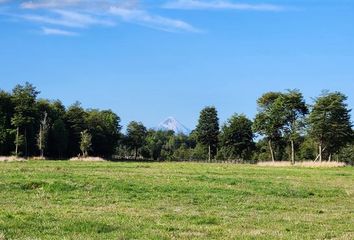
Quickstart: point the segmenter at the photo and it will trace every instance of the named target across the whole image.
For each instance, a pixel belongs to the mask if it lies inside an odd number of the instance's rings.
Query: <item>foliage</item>
[[[66,108],[60,100],[36,99],[39,93],[33,85],[27,83],[23,85],[17,85],[10,93],[0,90],[0,155],[10,155],[41,156],[51,159],[70,158],[82,153],[80,146],[83,131],[87,130],[91,135],[90,155],[111,159],[142,159],[158,161],[202,161],[214,158],[218,160],[238,160],[244,162],[253,162],[271,160],[289,160],[289,155],[292,161],[313,159],[317,158],[318,145],[321,145],[324,157],[336,159],[340,156],[348,158],[348,146],[354,137],[350,115],[350,111],[346,103],[347,97],[340,93],[325,93],[317,98],[308,118],[308,108],[301,93],[297,90],[289,90],[285,92],[267,92],[257,100],[258,112],[253,123],[243,115],[236,114],[223,124],[219,133],[219,124],[218,113],[215,107],[207,107],[202,109],[196,128],[188,136],[181,134],[177,135],[170,131],[149,130],[141,123],[133,121],[127,127],[127,134],[121,133],[121,118],[111,110],[84,109],[78,101]]]
[[[14,105],[14,113],[11,120],[12,125],[16,128],[16,135],[15,146],[16,144],[15,154],[18,155],[20,146],[22,141],[20,141],[21,135],[21,130],[23,135],[25,150],[25,155],[28,156],[29,145],[31,145],[31,141],[29,141],[30,130],[32,130],[35,122],[36,112],[36,98],[39,93],[34,86],[27,82],[26,82],[24,86],[20,85],[15,86],[12,92],[12,101]]]
[[[309,127],[310,127],[309,134],[319,146],[319,157],[322,161],[322,152],[325,152],[329,159],[333,154],[337,153],[353,139],[352,124],[350,118],[350,111],[346,103],[347,97],[341,93],[337,92],[329,93],[331,92],[324,92],[321,96],[317,98],[308,119]]]
[[[52,153],[51,156],[53,156],[57,158],[62,158],[66,156],[67,149],[68,145],[68,132],[66,128],[65,124],[63,120],[59,118],[60,119],[55,120],[51,129],[50,135],[50,139],[53,139],[51,144],[50,147]]]
[[[306,104],[302,94],[297,90],[288,90],[288,92],[280,95],[276,102],[276,106],[280,108],[278,111],[282,114],[282,119],[284,119],[283,130],[285,134],[285,138],[292,144],[290,145],[291,151],[291,155],[290,159],[293,164],[295,163],[295,147],[296,141],[298,141],[305,127],[305,123],[304,122],[306,114],[308,114],[308,108]]]
[[[76,102],[71,106],[68,109],[65,115],[65,124],[67,128],[68,132],[68,155],[71,156],[77,156],[80,152],[80,146],[81,134],[84,130],[88,129],[86,120],[87,116],[87,112],[82,108],[80,103]]]
[[[345,162],[353,166],[354,164],[354,143],[350,144],[349,144],[343,148],[341,150],[338,154],[338,160]]]
[[[11,118],[13,114],[14,110],[14,108],[11,97],[11,94],[8,93],[3,91],[0,91],[0,155],[7,155],[10,153],[14,139],[12,139],[13,137],[11,129],[12,129],[11,122]]]
[[[131,148],[135,150],[134,158],[137,159],[138,155],[138,150],[144,146],[146,140],[147,134],[147,130],[145,126],[140,122],[131,121],[127,127],[127,142]]]
[[[160,160],[158,161],[166,160],[169,158],[169,154],[167,154],[168,144],[169,140],[174,136],[174,132],[172,131],[166,131],[158,130],[156,131],[152,129],[150,129],[147,134],[146,140],[144,148],[144,156],[145,158],[149,158],[155,160]]]
[[[219,122],[218,115],[217,111],[215,107],[205,107],[200,113],[198,124],[196,127],[197,141],[201,144],[208,146],[209,151],[208,155],[209,161],[216,155],[217,149],[219,130]]]
[[[119,138],[119,133],[121,129],[119,116],[118,116],[110,110],[101,111],[99,110],[88,110],[86,116],[86,121],[87,127],[92,136],[92,147],[95,155],[111,158],[114,152],[118,142]]]
[[[92,144],[92,135],[87,131],[89,130],[85,130],[81,132],[80,150],[81,150],[83,157],[87,157],[88,156],[88,152],[91,148]]]
[[[220,136],[220,143],[222,147],[223,151],[222,152],[226,154],[226,159],[250,159],[253,150],[255,145],[253,141],[254,135],[252,129],[252,121],[248,119],[245,115],[238,115],[236,114],[230,118],[224,126],[223,124]]]
[[[316,155],[317,149],[316,144],[313,140],[313,139],[308,136],[307,136],[300,145],[299,154],[299,158],[302,160],[313,160],[315,159],[317,154]]]
[[[275,157],[274,148],[272,144],[281,138],[282,134],[282,128],[284,125],[285,120],[280,107],[279,106],[279,101],[277,101],[282,95],[282,93],[276,92],[268,92],[260,97],[257,101],[258,108],[258,112],[255,118],[253,126],[254,131],[267,138],[271,157],[272,160],[275,161]]]

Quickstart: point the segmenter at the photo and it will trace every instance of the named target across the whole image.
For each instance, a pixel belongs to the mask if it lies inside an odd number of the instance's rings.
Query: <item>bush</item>
[[[338,159],[341,161],[351,165],[354,165],[354,144],[352,144],[342,149],[338,155]]]
[[[208,151],[206,147],[200,144],[196,144],[198,145],[191,151],[191,155],[190,159],[193,160],[204,160],[208,159]]]

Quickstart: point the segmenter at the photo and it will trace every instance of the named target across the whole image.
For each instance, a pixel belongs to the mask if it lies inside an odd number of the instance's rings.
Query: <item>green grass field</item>
[[[281,167],[277,168],[246,165],[184,163],[99,163],[52,161],[32,161],[20,163],[0,163],[0,239],[172,239],[354,239],[354,167],[324,169],[318,169]]]

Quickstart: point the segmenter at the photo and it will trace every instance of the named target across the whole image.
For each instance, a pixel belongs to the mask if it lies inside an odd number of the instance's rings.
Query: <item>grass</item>
[[[0,163],[0,239],[165,239],[354,239],[354,171],[352,167],[322,169],[318,168],[282,167],[278,168],[244,165],[183,163],[116,163],[49,161],[31,161],[27,162]]]

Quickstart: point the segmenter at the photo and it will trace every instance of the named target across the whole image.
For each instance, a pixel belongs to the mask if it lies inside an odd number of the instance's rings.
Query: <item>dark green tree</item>
[[[146,141],[143,152],[145,153],[144,157],[153,159],[154,160],[167,160],[169,157],[165,155],[167,154],[162,154],[163,149],[165,151],[170,138],[174,137],[174,132],[172,131],[167,131],[157,130],[157,131],[150,129],[147,134]]]
[[[14,107],[11,100],[11,94],[8,93],[4,91],[0,91],[0,155],[8,155],[10,152],[12,148],[12,142],[11,130],[12,128],[11,123],[11,119],[13,115],[14,109]]]
[[[82,108],[80,103],[76,102],[71,106],[68,109],[65,116],[65,124],[68,130],[68,152],[69,156],[77,156],[81,152],[80,148],[81,132],[82,132],[87,129],[87,122],[86,124],[87,115],[86,111]]]
[[[60,158],[67,157],[68,135],[68,131],[64,122],[66,115],[66,108],[59,99],[54,101],[50,101],[42,107],[42,109],[40,112],[46,111],[48,114],[49,131],[47,145],[48,145],[47,149],[47,153],[50,157],[55,158]]]
[[[211,158],[215,156],[217,152],[217,148],[219,131],[219,122],[218,115],[217,111],[215,107],[205,107],[200,113],[200,115],[197,127],[196,126],[196,131],[198,142],[208,147],[208,158],[211,162]]]
[[[277,105],[277,99],[282,96],[282,93],[276,92],[268,92],[261,97],[257,100],[258,112],[255,118],[253,126],[254,131],[259,133],[267,138],[268,142],[269,149],[272,161],[275,162],[275,155],[274,150],[273,143],[280,139],[282,136],[282,131],[281,131],[285,121],[283,117],[282,111]]]
[[[136,160],[138,156],[138,150],[142,147],[144,146],[146,140],[147,134],[147,130],[145,126],[140,122],[131,121],[127,127],[127,140],[129,147],[133,149],[134,151],[134,159]]]
[[[64,121],[60,118],[58,118],[58,119],[54,121],[53,125],[50,131],[50,136],[51,142],[50,146],[51,152],[51,156],[57,158],[61,158],[65,157],[67,153],[68,141],[68,132],[65,126],[65,125]]]
[[[295,164],[295,147],[296,141],[298,141],[305,127],[305,117],[308,112],[308,108],[306,104],[302,94],[297,90],[290,90],[286,93],[280,95],[275,102],[274,106],[280,108],[276,111],[282,113],[281,119],[284,119],[283,128],[286,138],[290,142],[291,156],[291,160],[292,164]]]
[[[220,135],[220,143],[223,149],[227,154],[229,160],[237,158],[242,159],[248,158],[249,161],[255,145],[253,141],[254,135],[252,129],[252,121],[248,119],[245,115],[238,115],[236,114],[230,118],[227,123],[223,125]]]
[[[308,120],[309,126],[309,133],[310,135],[318,145],[318,156],[315,160],[323,161],[323,152],[327,152],[328,160],[331,160],[332,155],[339,152],[344,147],[353,139],[352,124],[350,118],[350,111],[346,103],[347,97],[343,94],[339,92],[332,92],[324,91],[321,96],[316,99]]]
[[[28,134],[29,130],[33,130],[37,112],[36,111],[36,98],[39,93],[34,86],[27,82],[26,82],[24,86],[18,84],[13,90],[12,95],[12,99],[14,106],[14,114],[11,120],[12,124],[16,128],[15,149],[15,155],[18,156],[21,136],[19,135],[23,134],[23,138],[25,147],[25,155],[28,156],[28,145],[29,139]]]
[[[343,148],[341,150],[338,154],[338,158],[339,160],[344,162],[348,164],[353,166],[354,164],[354,140],[353,143],[349,144]]]
[[[305,135],[300,145],[299,146],[299,157],[303,160],[312,160],[316,158],[317,146],[313,139],[307,135]]]
[[[111,158],[117,146],[120,134],[119,133],[121,129],[120,122],[120,118],[114,113],[110,110],[106,110],[102,111],[94,109],[88,111],[86,121],[88,130],[92,136],[92,151],[93,155]]]

